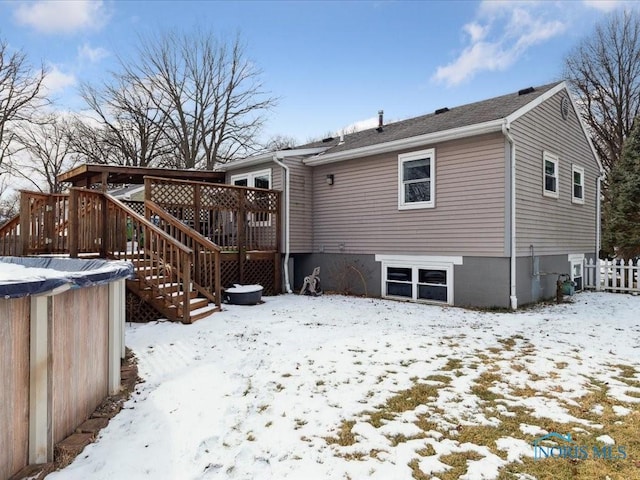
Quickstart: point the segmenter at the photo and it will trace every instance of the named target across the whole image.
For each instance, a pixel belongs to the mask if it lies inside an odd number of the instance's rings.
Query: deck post
[[[69,252],[70,258],[77,258],[78,254],[78,243],[79,239],[78,224],[78,218],[79,214],[78,207],[78,190],[71,187],[69,195],[68,229]]]
[[[106,195],[106,190],[104,190],[100,196],[101,204],[101,229],[100,234],[101,236],[99,244],[100,246],[99,250],[101,258],[106,258],[107,254],[108,233],[108,207]]]
[[[246,260],[246,224],[245,201],[245,191],[241,188],[237,188],[238,199],[237,232],[238,259],[239,283],[243,285],[244,279],[244,267]]]
[[[202,233],[201,228],[201,219],[200,215],[201,209],[201,189],[199,184],[193,184],[194,204],[194,228],[198,233]]]
[[[17,250],[16,254],[19,256],[28,255],[29,249],[31,230],[30,232],[31,208],[30,199],[27,192],[21,192],[20,205],[20,240],[17,245]]]

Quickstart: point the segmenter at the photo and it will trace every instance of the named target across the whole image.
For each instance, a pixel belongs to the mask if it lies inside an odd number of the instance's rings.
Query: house
[[[349,288],[356,294],[465,306],[515,307],[555,296],[558,274],[570,274],[580,288],[585,258],[595,258],[599,243],[599,193],[602,168],[565,82],[557,82],[457,107],[439,109],[433,113],[385,125],[380,111],[379,127],[239,160],[224,166],[227,183],[252,187],[272,188],[284,191],[283,256],[286,289],[298,288],[315,266],[320,266],[324,290],[341,290],[346,276],[355,279]]]

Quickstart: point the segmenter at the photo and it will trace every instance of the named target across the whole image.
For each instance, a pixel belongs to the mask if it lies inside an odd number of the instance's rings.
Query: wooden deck
[[[280,293],[280,191],[151,177],[145,177],[145,202],[125,204],[102,191],[73,187],[68,194],[49,195],[25,191],[21,192],[21,214],[0,227],[0,255],[66,254],[72,257],[89,256],[130,261],[135,265],[136,277],[128,282],[128,290],[168,319],[190,323],[220,308],[223,288],[235,284],[261,284],[266,295]]]

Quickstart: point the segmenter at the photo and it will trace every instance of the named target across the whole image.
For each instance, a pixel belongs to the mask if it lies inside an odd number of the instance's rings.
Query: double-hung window
[[[270,189],[272,181],[271,176],[271,169],[264,170],[242,174],[232,175],[230,179],[232,184],[236,186],[240,186],[265,189]],[[271,221],[269,212],[256,212],[249,215],[250,221],[255,225],[269,226]],[[260,192],[252,192],[251,199],[256,208],[260,208],[263,203],[268,202],[269,196]]]
[[[574,165],[572,167],[572,203],[583,204],[584,202],[584,168]]]
[[[435,204],[435,150],[433,149],[419,151],[398,155],[398,209],[434,208]]]
[[[545,151],[543,154],[543,195],[551,197],[558,198],[559,194],[559,160],[557,156]]]

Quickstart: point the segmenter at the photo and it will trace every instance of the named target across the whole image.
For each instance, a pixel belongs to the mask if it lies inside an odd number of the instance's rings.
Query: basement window
[[[543,152],[543,195],[551,197],[558,198],[559,194],[558,182],[559,161],[558,157],[548,152]]]
[[[570,270],[571,280],[574,282],[576,291],[583,291],[583,281],[584,259],[584,254],[570,254],[568,257],[570,264]]]
[[[401,299],[419,302],[431,302],[447,304],[453,304],[453,276],[454,264],[462,264],[462,257],[440,257],[375,255],[376,261],[382,262],[382,278],[381,293],[384,298]]]

